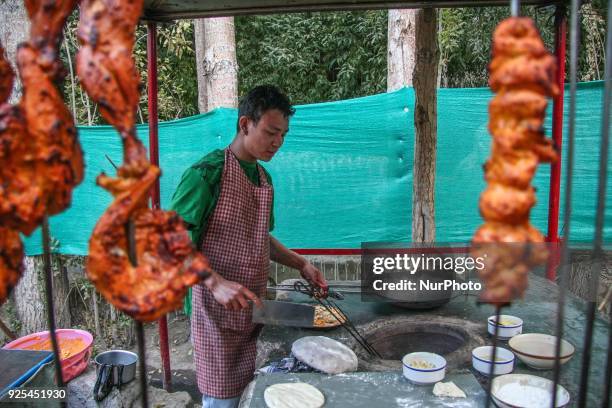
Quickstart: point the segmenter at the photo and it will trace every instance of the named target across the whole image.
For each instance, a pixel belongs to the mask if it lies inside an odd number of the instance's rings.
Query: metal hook
[[[518,17],[520,14],[520,1],[518,0],[511,0],[511,15],[514,17]]]

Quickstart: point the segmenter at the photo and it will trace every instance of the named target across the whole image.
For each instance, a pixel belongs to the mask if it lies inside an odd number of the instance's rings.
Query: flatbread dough
[[[347,346],[333,339],[322,336],[307,336],[299,339],[294,342],[291,350],[293,355],[299,360],[318,370],[328,374],[338,374],[346,372],[356,371],[358,367],[358,359],[354,352]]]
[[[462,398],[466,398],[466,393],[462,390],[451,381],[446,383],[440,382],[435,384],[433,390],[433,394],[437,396],[447,397]]]
[[[272,408],[320,408],[324,405],[325,401],[324,395],[318,389],[311,385],[306,383],[280,383],[268,387],[264,393],[264,399],[267,407]]]

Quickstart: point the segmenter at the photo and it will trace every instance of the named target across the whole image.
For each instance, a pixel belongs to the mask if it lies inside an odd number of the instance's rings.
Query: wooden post
[[[434,206],[437,130],[437,78],[439,55],[437,35],[437,13],[436,9],[418,9],[416,16],[416,43],[417,55],[413,78],[415,93],[415,110],[414,114],[415,132],[414,163],[412,220],[412,242],[435,242],[435,204]]]

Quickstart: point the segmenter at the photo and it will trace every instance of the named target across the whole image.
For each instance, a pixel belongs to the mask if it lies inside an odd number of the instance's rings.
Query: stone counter
[[[454,298],[444,306],[429,311],[404,309],[388,303],[362,302],[359,293],[345,293],[345,299],[338,302],[357,327],[362,329],[378,322],[384,323],[390,319],[437,319],[447,317],[464,320],[482,335],[488,345],[492,343],[486,332],[486,319],[495,313],[494,308],[489,305],[477,305],[475,297],[462,295]],[[525,299],[503,309],[502,313],[518,316],[524,320],[523,333],[543,333],[555,335],[556,325],[558,286],[541,277],[532,276]],[[562,366],[560,383],[570,392],[573,404],[577,398],[584,340],[586,303],[567,293],[565,312],[564,338],[576,346],[576,353],[568,363]],[[275,326],[266,326],[262,332],[258,347],[258,366],[263,366],[270,362],[289,356],[292,342],[302,336],[324,335],[352,345],[354,343],[343,328],[323,330],[313,330]],[[600,406],[604,387],[606,353],[608,345],[608,323],[597,317],[592,341],[590,380],[587,406],[592,407]],[[514,373],[527,373],[552,379],[552,370],[540,371],[529,368],[519,361],[515,368]],[[305,296],[300,294],[290,294],[291,300],[299,302],[310,302]],[[471,369],[469,354],[463,363],[453,369],[459,370]],[[486,377],[477,375],[478,379],[484,384]],[[500,346],[507,347],[507,342],[499,342]]]

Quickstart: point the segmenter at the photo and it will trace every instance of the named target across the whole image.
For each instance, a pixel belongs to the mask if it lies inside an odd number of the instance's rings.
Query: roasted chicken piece
[[[0,306],[7,299],[12,289],[16,284],[21,276],[22,270],[23,246],[18,232],[8,226],[3,217],[7,209],[7,197],[5,197],[6,183],[11,181],[5,173],[11,170],[9,163],[10,155],[15,149],[16,140],[12,134],[16,128],[23,130],[22,124],[16,120],[17,116],[12,106],[7,103],[12,90],[14,74],[12,69],[4,54],[4,49],[0,43],[0,182],[0,237]]]
[[[139,99],[139,78],[132,55],[135,29],[142,10],[143,1],[83,0],[78,36],[82,46],[77,57],[77,70],[84,88],[99,106],[102,116],[119,131],[123,141],[124,161],[117,173],[117,179],[101,174],[96,182],[114,196],[114,200],[97,223],[89,243],[88,275],[100,293],[117,308],[140,321],[152,321],[181,306],[187,288],[211,274],[208,262],[193,246],[181,219],[174,213],[146,208],[150,191],[161,171],[147,161],[146,150],[135,133],[135,116]],[[134,241],[130,245],[130,235]]]
[[[40,57],[39,51],[27,43],[18,49],[17,57],[18,65],[23,84],[23,96],[21,105],[29,138],[34,145],[36,170],[38,186],[42,190],[43,198],[47,214],[52,215],[62,212],[69,207],[72,196],[72,190],[83,180],[83,156],[72,117],[65,105],[61,94],[54,84],[51,74],[38,64]]]
[[[120,310],[140,321],[153,321],[180,307],[187,288],[209,275],[210,268],[206,259],[194,249],[182,221],[176,213],[146,208],[149,191],[159,175],[159,169],[151,165],[143,178],[111,178],[103,174],[98,177],[98,184],[112,193],[115,197],[114,201],[98,222],[90,239],[87,269],[88,275],[96,287],[108,301]],[[127,225],[131,218],[134,230],[136,259],[133,264],[130,259]]]
[[[42,221],[46,208],[42,189],[39,182],[43,175],[37,172],[36,153],[35,145],[26,130],[25,122],[22,111],[19,106],[5,104],[0,107],[0,181],[0,225],[17,230],[28,235],[32,233]]]
[[[7,102],[12,90],[14,79],[14,73],[8,60],[6,59],[4,49],[0,43],[0,104]]]
[[[485,165],[485,176],[488,186],[481,196],[479,203],[480,212],[486,223],[476,231],[472,241],[472,255],[485,258],[485,266],[480,275],[485,283],[485,290],[481,296],[481,300],[499,305],[507,303],[522,295],[527,287],[528,273],[531,268],[544,263],[548,255],[542,234],[529,223],[529,214],[536,201],[534,188],[530,184],[539,162],[555,162],[559,158],[551,140],[543,135],[543,123],[548,97],[557,95],[558,89],[555,81],[556,69],[554,57],[548,53],[533,22],[528,18],[513,17],[502,21],[495,31],[493,39],[493,57],[490,67],[490,87],[496,94],[489,106],[489,130],[492,136],[492,155]]]
[[[0,304],[1,306],[8,297],[12,289],[17,283],[21,276],[22,272],[23,247],[18,231],[0,226]]]
[[[29,44],[39,51],[37,62],[44,71],[52,77],[56,78],[62,76],[64,69],[59,56],[59,48],[61,41],[63,28],[68,17],[77,4],[79,0],[24,0],[25,5],[30,21],[30,33]]]
[[[6,101],[12,89],[13,73],[0,46],[0,226],[0,303],[4,300],[21,275],[23,248],[18,232],[30,234],[42,221],[45,214],[51,215],[61,212],[70,205],[72,189],[83,179],[82,154],[72,119],[54,82],[62,78],[62,66],[58,53],[63,25],[77,1],[26,0],[25,4],[31,21],[30,40],[19,47],[17,54],[17,63],[24,90],[20,103],[16,106],[9,105]]]
[[[72,189],[81,182],[83,177],[83,158],[76,131],[71,115],[65,106],[61,94],[54,83],[58,78],[58,71],[61,66],[57,49],[61,36],[61,30],[66,19],[76,2],[26,1],[31,21],[31,39],[18,47],[17,62],[23,86],[23,95],[18,106],[5,105],[0,107],[0,197],[0,221],[3,226],[10,227],[28,235],[40,224],[45,213],[53,216],[70,206]],[[3,78],[1,88],[9,82]],[[51,62],[50,57],[56,58]]]
[[[140,95],[140,80],[133,56],[134,37],[136,26],[142,11],[143,0],[124,1],[110,0],[84,0],[81,5],[81,12],[78,35],[81,46],[77,56],[77,70],[83,87],[98,104],[102,115],[106,121],[117,129],[124,140],[124,163],[123,170],[127,172],[126,177],[136,173],[144,174],[147,170],[148,166],[145,149],[140,142],[136,140],[134,127],[136,111]]]
[[[36,153],[34,145],[27,133],[23,113],[20,107],[11,105],[6,102],[12,88],[13,72],[9,64],[0,52],[0,70],[5,70],[0,79],[0,88],[7,90],[0,97],[0,225],[29,234],[35,229],[42,219],[45,209],[42,192],[38,185],[34,157]]]

